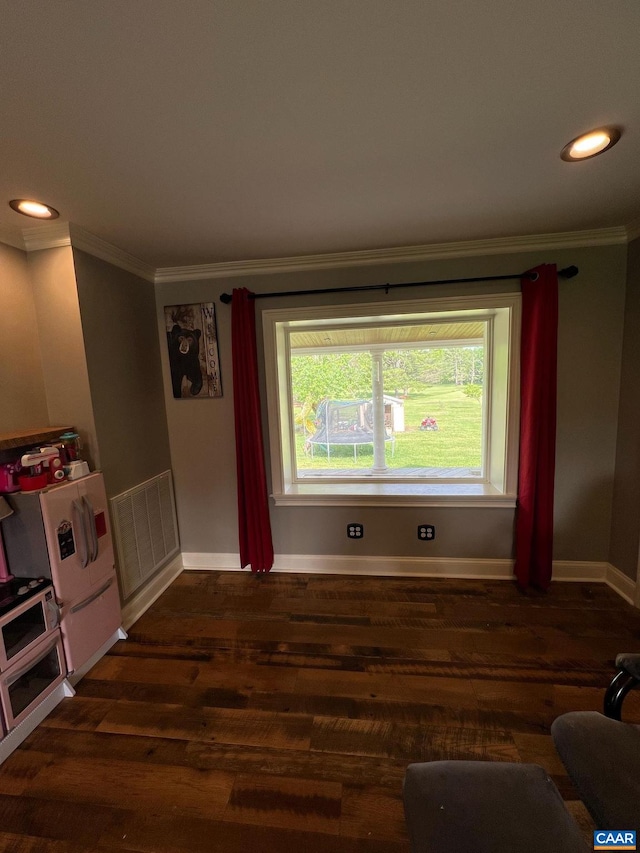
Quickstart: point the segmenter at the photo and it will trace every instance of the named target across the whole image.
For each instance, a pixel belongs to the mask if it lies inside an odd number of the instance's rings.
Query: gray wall
[[[621,377],[617,451],[611,534],[610,562],[634,580],[638,569],[640,529],[640,239],[636,239],[628,246],[627,290]]]
[[[174,400],[171,395],[166,347],[161,347],[167,413],[183,552],[238,552],[237,533],[230,323],[230,308],[219,303],[219,293],[244,286],[255,292],[489,275],[523,271],[539,263],[553,261],[560,267],[576,263],[581,275],[560,284],[559,373],[555,559],[607,561],[609,551],[626,272],[626,245],[393,265],[157,284],[158,329],[164,337],[163,305],[216,301],[224,397],[220,399]],[[275,551],[282,554],[338,554],[496,558],[512,556],[514,511],[504,509],[271,507]],[[324,304],[337,301],[336,296],[318,296],[305,299],[287,297],[257,303],[257,324],[261,332],[260,311],[266,308]],[[514,290],[514,284],[434,287],[422,292],[431,296]],[[437,537],[428,549],[414,537],[417,522],[430,522],[438,526]],[[348,521],[363,521],[367,535],[363,541],[346,540],[345,528]],[[345,294],[340,301],[362,303],[382,295]],[[416,298],[416,291],[396,291],[392,298]]]
[[[74,248],[73,253],[91,395],[102,468],[108,495],[113,496],[170,468],[171,464],[160,364],[158,333],[156,323],[154,285],[140,278]]]
[[[40,340],[46,399],[50,425],[73,425],[81,435],[84,446],[84,456],[92,468],[100,465],[91,394],[83,341],[72,251],[70,246],[31,252],[28,257],[29,274],[32,283]]]
[[[580,269],[580,276],[560,284],[560,311],[558,353],[558,414],[554,556],[558,559],[608,561],[616,446],[626,275],[626,246],[563,252],[564,257],[573,256]]]
[[[29,276],[26,253],[0,242],[0,433],[10,432],[45,426],[49,424],[33,290]]]

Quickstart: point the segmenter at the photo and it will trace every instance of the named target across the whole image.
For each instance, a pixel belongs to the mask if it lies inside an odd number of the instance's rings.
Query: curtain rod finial
[[[232,295],[227,293],[224,293],[220,295],[220,301],[225,304],[230,304],[232,301]]]
[[[566,279],[572,278],[578,275],[579,271],[578,266],[572,265],[568,267],[558,271],[558,275]]]

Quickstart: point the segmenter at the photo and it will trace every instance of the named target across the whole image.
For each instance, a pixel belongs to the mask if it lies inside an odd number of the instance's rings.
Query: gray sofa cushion
[[[555,720],[551,729],[556,748],[584,803],[590,812],[599,829],[634,829],[640,832],[640,727],[607,718],[597,712],[572,712],[563,715]]]
[[[437,761],[410,765],[406,773],[404,787],[405,814],[413,853],[585,853],[589,850],[577,826],[565,808],[557,788],[544,770],[538,765],[479,761]]]

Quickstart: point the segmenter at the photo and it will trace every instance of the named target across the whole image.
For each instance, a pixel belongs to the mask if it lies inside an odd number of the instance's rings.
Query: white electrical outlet
[[[348,538],[352,538],[357,539],[363,538],[363,525],[359,523],[349,523],[347,526],[347,534]]]

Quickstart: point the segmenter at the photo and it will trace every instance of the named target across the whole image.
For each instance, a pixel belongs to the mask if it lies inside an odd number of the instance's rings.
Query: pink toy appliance
[[[59,609],[55,600],[53,588],[49,579],[42,578],[19,578],[0,584],[0,697],[5,725],[3,730],[9,731],[23,721],[33,709],[63,681],[67,671],[63,650],[61,633],[58,627]]]
[[[15,578],[0,585],[0,672],[4,671],[21,660],[31,644],[38,642],[44,636],[59,626],[60,611],[55,599],[51,582],[44,578]]]
[[[9,572],[6,561],[2,532],[2,520],[12,515],[13,513],[13,509],[5,498],[0,495],[0,584],[4,584],[12,579],[13,576]]]
[[[19,490],[18,476],[21,471],[21,465],[19,460],[12,462],[0,464],[0,493],[11,493]]]
[[[60,626],[69,673],[76,671],[91,659],[121,626],[121,611],[103,477],[100,473],[94,473],[75,481],[66,481],[39,491],[14,494],[9,498],[15,513],[3,521],[3,532],[8,566],[14,577],[43,577],[52,580],[61,613]]]
[[[66,477],[60,457],[60,452],[58,448],[53,446],[45,446],[25,454],[21,458],[20,462],[24,471],[18,479],[22,492],[38,490],[50,484],[63,481]]]

